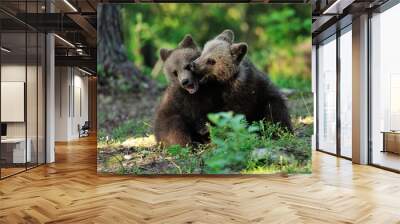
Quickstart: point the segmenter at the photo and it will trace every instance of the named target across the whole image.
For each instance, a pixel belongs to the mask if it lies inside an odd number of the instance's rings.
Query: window
[[[340,154],[345,157],[352,158],[352,37],[351,26],[347,26],[344,30],[341,31],[340,42]]]
[[[318,111],[318,149],[324,151],[332,153],[336,153],[336,74],[336,36],[334,35],[318,46],[318,62]]]
[[[400,20],[400,6],[399,4],[379,14],[374,14],[371,20],[371,96],[370,100],[371,108],[370,114],[371,122],[371,127],[372,153],[371,155],[373,164],[393,169],[400,170],[400,102],[399,98],[400,92],[400,65],[398,56],[400,51],[400,32],[397,28]]]
[[[0,147],[0,178],[4,178],[11,175],[18,173],[45,163],[45,60],[46,56],[45,47],[45,34],[29,26],[10,15],[0,11],[0,16],[3,22],[0,25],[0,45],[1,49],[0,56],[0,89],[1,91],[0,104],[2,135]],[[11,5],[18,5],[21,11],[20,16],[23,16],[25,12],[30,13],[39,13],[42,9],[43,1],[28,2],[22,1],[17,4],[10,2],[1,2],[0,6]]]

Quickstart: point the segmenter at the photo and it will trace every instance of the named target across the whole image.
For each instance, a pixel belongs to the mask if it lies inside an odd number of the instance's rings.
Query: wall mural
[[[313,132],[313,95],[311,91],[311,7],[305,4],[100,4],[98,8],[98,123],[98,172],[105,173],[138,175],[147,174],[236,174],[311,173],[311,136]]]

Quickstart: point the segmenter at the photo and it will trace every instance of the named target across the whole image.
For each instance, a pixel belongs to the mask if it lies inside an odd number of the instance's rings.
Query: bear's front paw
[[[209,130],[207,126],[202,126],[202,128],[201,126],[199,130],[198,128],[198,133],[201,135],[208,135],[209,134]]]

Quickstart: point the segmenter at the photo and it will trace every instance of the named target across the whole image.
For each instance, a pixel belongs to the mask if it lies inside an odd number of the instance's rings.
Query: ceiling
[[[312,14],[313,18],[312,29],[313,43],[315,44],[324,39],[330,36],[337,31],[348,25],[352,23],[352,18],[356,17],[363,13],[366,13],[375,9],[387,2],[389,0],[312,0]]]
[[[0,18],[2,34],[2,45],[13,51],[7,53],[7,57],[14,60],[23,58],[28,54],[28,58],[32,58],[37,50],[36,46],[29,43],[31,34],[27,34],[28,46],[26,51],[25,34],[21,34],[27,32],[41,33],[46,32],[53,32],[57,35],[55,39],[55,43],[56,65],[72,65],[81,67],[93,73],[96,73],[96,34],[97,20],[96,5],[102,1],[90,0],[0,0]]]

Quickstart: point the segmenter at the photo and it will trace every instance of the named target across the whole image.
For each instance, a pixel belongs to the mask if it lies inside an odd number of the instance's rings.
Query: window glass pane
[[[2,178],[25,170],[25,163],[30,161],[31,157],[30,142],[26,142],[25,98],[26,84],[26,32],[3,32],[1,35],[1,41],[2,49],[8,50],[1,50],[1,122],[3,127],[1,143],[1,167]]]
[[[46,55],[45,52],[45,35],[39,32],[38,39],[39,37],[38,44],[38,79],[37,77],[38,85],[38,164],[42,164],[45,163],[45,59]]]
[[[28,32],[27,35],[28,40],[27,43],[28,52],[27,73],[27,83],[26,81],[27,89],[26,101],[27,105],[27,139],[31,151],[30,156],[30,160],[27,164],[28,168],[33,167],[37,165],[37,156],[38,158],[37,149],[37,131],[38,124],[37,115],[38,117],[37,108],[37,98],[38,98],[37,94],[38,88],[37,89],[38,79],[38,70],[37,66],[38,60],[37,54],[38,52],[37,45],[38,37],[36,32]]]
[[[45,9],[45,1],[21,1],[0,1],[0,7],[11,13],[0,12],[0,28],[1,58],[0,62],[1,68],[1,83],[0,87],[2,95],[0,101],[2,132],[2,138],[0,146],[0,164],[1,178],[17,173],[45,162],[45,73],[45,35],[39,31],[21,21],[27,19],[34,23],[39,21],[31,21],[39,18],[32,14],[39,13],[43,13]],[[22,20],[15,19],[11,14]]]
[[[399,98],[400,92],[400,65],[398,55],[400,51],[400,32],[397,28],[400,20],[400,3],[384,12],[373,16],[371,20],[372,36],[372,69],[371,86],[372,90],[371,97],[372,140],[372,162],[375,164],[398,170],[400,170],[400,102]],[[383,132],[387,132],[385,135]]]
[[[321,44],[318,49],[318,116],[318,148],[327,152],[336,153],[336,44],[335,35],[331,38],[325,43]]]
[[[340,38],[340,107],[341,135],[341,145],[340,149],[341,151],[341,155],[347,157],[352,158],[352,37],[351,26],[343,31],[343,33]]]

